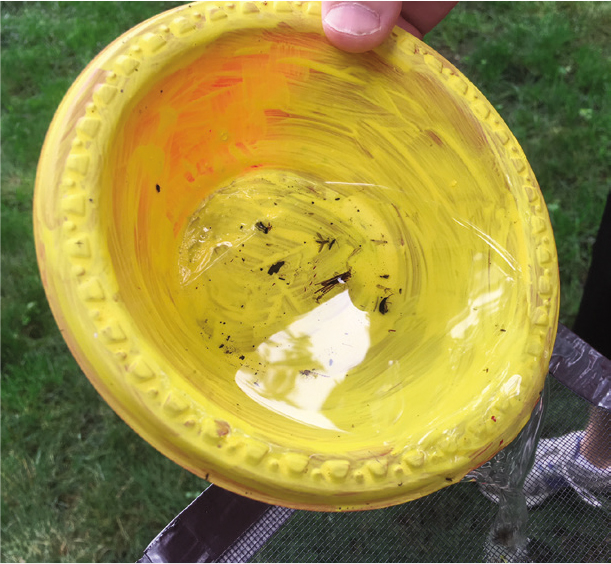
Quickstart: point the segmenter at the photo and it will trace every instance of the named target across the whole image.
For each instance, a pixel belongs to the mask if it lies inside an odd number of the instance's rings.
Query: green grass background
[[[165,458],[137,436],[99,398],[70,355],[51,316],[38,275],[32,234],[31,205],[36,166],[45,133],[57,106],[79,72],[108,43],[139,22],[180,2],[24,2],[1,2],[2,245],[2,469],[1,561],[134,561],[160,529],[206,485]],[[559,253],[562,290],[561,321],[570,326],[575,318],[609,184],[611,76],[610,46],[611,3],[461,3],[426,40],[460,68],[494,104],[522,145],[540,183],[551,216]],[[550,411],[551,431],[562,431],[565,399]]]

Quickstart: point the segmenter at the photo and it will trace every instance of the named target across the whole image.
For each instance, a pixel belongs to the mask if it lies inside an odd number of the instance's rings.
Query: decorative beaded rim
[[[99,392],[121,417],[154,446],[187,469],[226,488],[269,503],[321,511],[378,508],[420,497],[457,481],[512,440],[527,421],[542,386],[555,337],[559,298],[556,250],[548,216],[537,182],[517,141],[489,102],[461,73],[428,46],[400,30],[394,30],[391,40],[402,57],[422,60],[438,78],[465,99],[487,133],[499,141],[522,180],[522,190],[513,195],[524,206],[533,241],[533,304],[528,342],[522,364],[535,375],[533,387],[524,394],[505,384],[479,418],[429,437],[425,442],[362,458],[306,453],[255,439],[223,418],[213,405],[202,406],[190,400],[153,350],[148,350],[117,294],[117,282],[104,259],[97,252],[103,239],[93,199],[97,188],[97,171],[104,152],[130,99],[119,92],[137,94],[160,61],[174,60],[196,46],[204,46],[228,30],[277,26],[281,21],[308,32],[321,33],[319,2],[269,2],[203,3],[177,8],[144,22],[111,44],[81,74],[59,107],[43,147],[37,175],[34,212],[37,253],[43,282],[55,317],[74,356]],[[500,431],[495,424],[498,413],[514,413],[514,424]]]

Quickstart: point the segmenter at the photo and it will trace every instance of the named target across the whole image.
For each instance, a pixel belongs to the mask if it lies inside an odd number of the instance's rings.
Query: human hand
[[[392,1],[375,2],[371,1],[354,2],[350,1],[322,1],[322,21],[325,34],[333,45],[347,52],[358,53],[370,50],[381,44],[390,34],[394,26],[397,25],[420,39],[437,25],[451,10],[458,3],[451,1],[410,2]]]

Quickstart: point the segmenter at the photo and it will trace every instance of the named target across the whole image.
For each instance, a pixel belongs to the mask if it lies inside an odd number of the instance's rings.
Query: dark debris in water
[[[278,273],[279,271],[285,263],[285,261],[279,261],[274,264],[268,269],[268,274],[271,275]]]

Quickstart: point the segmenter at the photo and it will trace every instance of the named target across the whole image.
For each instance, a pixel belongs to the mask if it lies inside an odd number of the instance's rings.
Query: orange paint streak
[[[290,114],[289,113],[279,109],[269,109],[264,112],[266,116],[271,117],[289,118]]]
[[[169,73],[150,85],[139,100],[135,100],[121,125],[106,160],[109,164],[104,174],[105,191],[114,197],[101,205],[100,211],[112,234],[109,245],[120,280],[134,266],[123,257],[135,257],[139,265],[139,276],[146,278],[149,272],[168,272],[168,264],[176,263],[176,242],[192,214],[209,194],[250,168],[261,166],[263,161],[257,148],[271,139],[275,125],[288,115],[293,88],[307,80],[310,69],[289,60],[323,57],[328,46],[322,37],[314,35],[292,40],[288,32],[260,32],[261,41],[253,40],[254,45],[261,44],[261,52],[240,54],[244,49],[244,42],[228,36],[208,46],[205,55]],[[157,278],[146,290],[149,299],[157,302],[167,295],[166,285],[174,282]],[[125,302],[137,309],[144,297],[134,290],[126,290]],[[156,184],[163,187],[161,194],[156,192]],[[125,283],[126,287],[136,288],[134,283]]]

